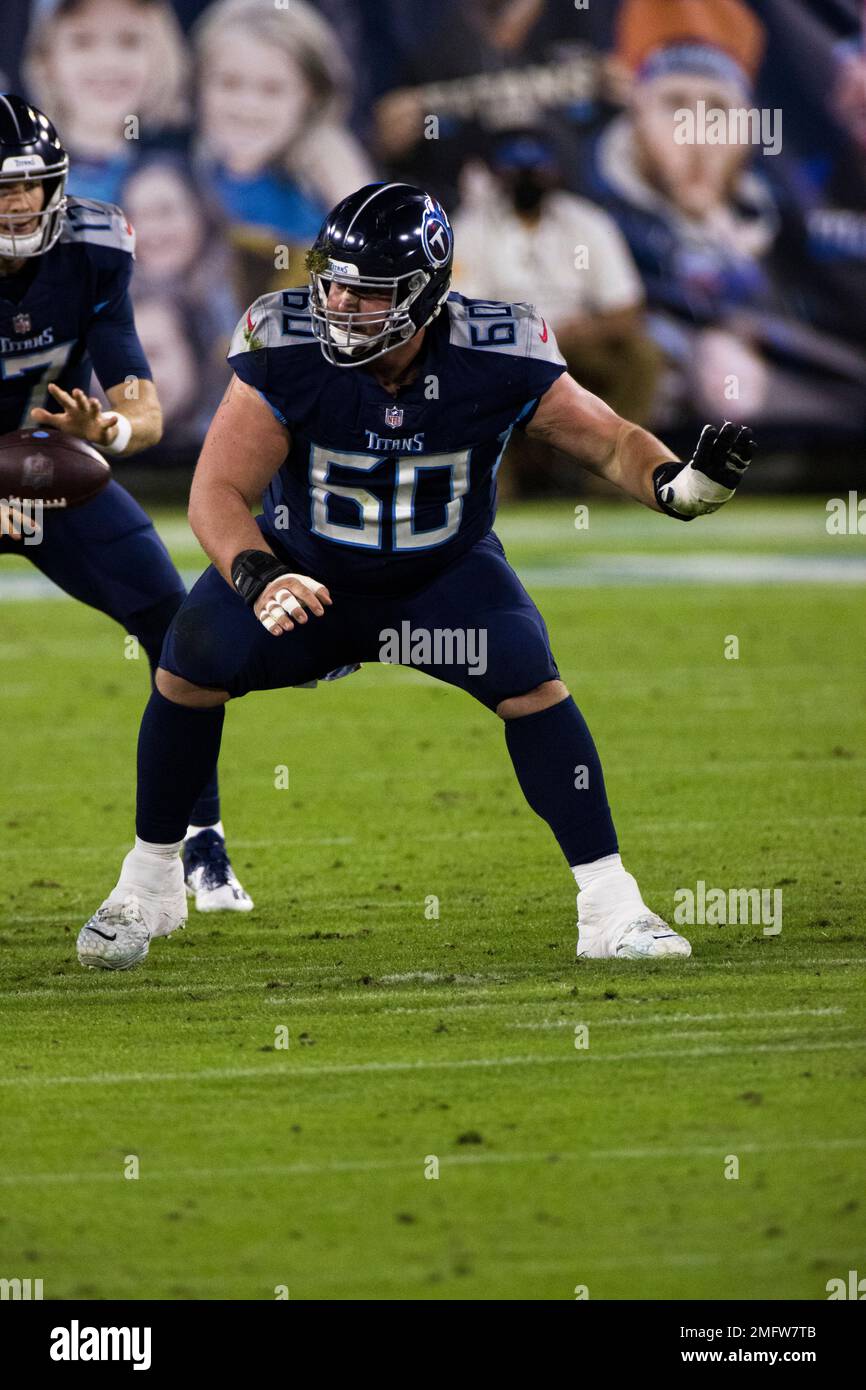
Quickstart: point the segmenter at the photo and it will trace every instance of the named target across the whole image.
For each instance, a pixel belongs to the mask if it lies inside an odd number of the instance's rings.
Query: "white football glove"
[[[674,461],[661,465],[654,470],[653,478],[656,500],[663,511],[682,520],[690,520],[697,516],[715,511],[732,497],[751,461],[755,441],[749,428],[726,422],[719,431],[709,423],[703,428],[694,455],[688,463]]]

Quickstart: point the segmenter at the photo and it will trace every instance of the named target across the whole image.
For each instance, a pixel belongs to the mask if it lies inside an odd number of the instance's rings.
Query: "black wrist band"
[[[655,496],[658,506],[668,515],[682,521],[690,521],[694,517],[681,515],[661,499],[660,490],[683,470],[688,465],[681,461],[669,461],[658,466],[653,472],[652,477]]]
[[[252,607],[262,592],[270,583],[288,572],[286,564],[270,553],[253,549],[248,549],[239,553],[232,562],[231,571],[232,581],[237,591],[248,606]]]

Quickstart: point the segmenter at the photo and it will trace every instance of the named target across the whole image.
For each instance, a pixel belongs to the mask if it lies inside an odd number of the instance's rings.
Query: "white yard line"
[[[597,544],[600,538],[613,546],[627,540],[654,546],[668,544],[682,551],[697,548],[705,542],[701,533],[681,528],[672,535],[666,524],[636,508],[607,504],[586,496],[579,499],[563,500],[556,515],[534,515],[532,509],[520,510],[505,503],[497,516],[495,531],[504,544],[571,542],[577,547],[586,542]],[[827,509],[822,499],[816,497],[814,507],[801,511],[741,505],[728,509],[710,521],[716,540],[721,536],[728,545],[741,540],[758,540],[765,544],[773,537],[790,545],[794,540],[827,543]],[[588,505],[589,529],[576,532],[574,525],[575,501]],[[195,542],[191,532],[184,529],[186,545],[193,546]]]
[[[593,1027],[650,1026],[685,1023],[722,1022],[739,1021],[750,1019],[785,1019],[795,1017],[822,1017],[844,1014],[845,1008],[838,1007],[765,1010],[703,1014],[690,1014],[686,1013],[643,1017],[590,1019],[574,1018],[549,1021],[505,1024],[506,1029],[544,1030],[573,1027],[575,1023],[585,1021]],[[574,1008],[580,1007],[575,1000]]]
[[[318,1077],[366,1074],[390,1074],[556,1065],[583,1066],[590,1062],[640,1062],[651,1059],[664,1059],[670,1064],[690,1059],[745,1054],[811,1053],[834,1050],[861,1050],[866,1048],[866,1039],[848,1040],[761,1044],[745,1041],[733,1045],[605,1053],[596,1049],[570,1050],[568,1055],[486,1057],[482,1058],[323,1064],[300,1067],[263,1066],[240,1068],[204,1068],[192,1071],[162,1072],[93,1073],[80,1075],[0,1077],[0,1087],[25,1089],[72,1085],[166,1085],[251,1078],[276,1079],[285,1081],[314,1079]]]
[[[348,1003],[377,1003],[388,997],[375,982],[363,991],[333,989],[330,982],[337,973],[334,967],[274,963],[258,972],[265,975],[320,973],[322,988],[315,994],[278,996],[264,993],[260,982],[245,980],[231,985],[192,980],[184,983],[163,983],[155,978],[152,984],[129,980],[105,982],[84,972],[71,976],[69,987],[40,987],[33,989],[10,989],[0,991],[0,999],[10,1001],[40,998],[92,1003],[96,1001],[125,1002],[131,998],[157,998],[169,993],[215,994],[254,991],[267,1003],[299,1008]],[[495,983],[459,990],[464,1000],[496,994],[493,1006],[526,1007],[555,1002],[549,999],[515,1000],[502,993],[504,989],[515,988],[524,993],[569,990],[590,963],[582,961],[568,981],[546,980],[534,982],[523,972],[499,977]],[[769,970],[765,962],[702,962],[700,968],[742,972],[757,969],[770,976],[799,969],[803,965],[841,966],[866,966],[866,958],[832,958],[813,957],[793,959],[780,965],[779,970]],[[424,1001],[439,998],[444,1002],[417,1012],[433,1012],[479,1005],[451,1004],[456,990],[450,988],[393,991],[391,997],[407,1000],[417,999]],[[237,960],[235,955],[190,955],[186,958],[212,963]],[[459,985],[458,979],[446,973],[425,972]],[[401,1006],[395,1006],[382,1012],[413,1012]],[[608,965],[612,962],[595,962],[591,964]],[[637,977],[633,974],[627,977],[632,982]],[[418,978],[419,972],[414,972],[410,978]]]
[[[582,555],[576,547],[574,561],[544,566],[531,562],[518,565],[521,580],[530,588],[567,588],[709,584],[719,588],[753,585],[851,584],[860,586],[866,583],[866,560],[857,554],[815,554],[765,553],[732,549],[707,552],[673,552],[661,549],[622,554],[585,551]],[[38,572],[0,574],[0,597],[4,602],[43,600],[70,601],[66,595]],[[204,567],[180,569],[184,585],[190,589],[203,571]]]
[[[713,1159],[724,1158],[725,1152],[735,1148],[737,1155],[756,1154],[767,1156],[788,1152],[831,1152],[866,1148],[866,1137],[806,1140],[777,1144],[758,1144],[725,1138],[716,1145],[695,1145],[662,1148],[644,1147],[559,1152],[555,1150],[511,1153],[488,1152],[439,1155],[440,1171],[452,1167],[467,1168],[485,1166],[535,1165],[551,1166],[559,1163],[603,1163],[623,1161],[658,1161],[706,1157]],[[277,1165],[248,1165],[217,1168],[207,1166],[166,1170],[144,1170],[143,1179],[147,1181],[215,1181],[269,1176],[283,1178],[424,1169],[425,1157],[412,1158],[332,1160],[326,1163],[296,1163]],[[99,1172],[91,1168],[84,1172],[0,1173],[0,1185],[7,1186],[102,1182],[121,1183],[125,1181],[121,1169]]]
[[[92,857],[108,854],[123,856],[129,850],[130,843],[91,843],[87,845],[35,845],[0,846],[0,857],[49,856],[64,854]],[[334,846],[367,845],[368,839],[351,835],[306,837],[287,834],[285,839],[248,839],[229,837],[229,849],[234,853],[244,850],[283,848],[287,846]],[[522,828],[494,827],[488,829],[423,831],[425,841],[445,842],[474,840],[526,838],[534,822],[528,820]],[[660,834],[679,829],[718,829],[718,819],[702,821],[691,818],[675,820],[648,814],[632,816],[632,823],[640,826],[642,834],[654,829]],[[806,825],[815,826],[814,813],[792,816],[772,816],[772,827]],[[862,813],[838,813],[821,816],[821,824],[846,824],[864,821]],[[406,839],[405,825],[402,829],[380,826],[375,833],[377,840],[392,838]],[[862,778],[862,762],[857,759],[827,759],[840,769],[848,768]],[[733,772],[734,764],[723,768],[715,763],[701,767],[700,772]],[[813,760],[795,764],[799,771],[808,772]],[[53,785],[59,788],[69,785],[61,782]],[[22,918],[9,918],[5,921],[26,920]],[[40,783],[40,790],[46,790],[46,784]],[[352,901],[366,901],[360,896]],[[778,768],[779,763],[767,763]]]
[[[689,530],[670,527],[664,519],[649,515],[639,507],[585,496],[562,500],[552,511],[536,513],[533,505],[502,503],[496,519],[495,531],[504,544],[565,542],[578,546],[595,535],[615,545],[625,539],[654,544],[667,542],[687,549],[704,543]],[[770,498],[768,506],[754,499],[723,511],[707,523],[730,544],[738,540],[758,540],[765,544],[771,539],[827,543],[827,513],[825,501],[817,496],[809,509],[778,508]],[[182,516],[153,518],[159,534],[169,548],[198,554],[198,542]],[[588,504],[590,524],[589,531],[575,531],[574,508],[577,503]]]

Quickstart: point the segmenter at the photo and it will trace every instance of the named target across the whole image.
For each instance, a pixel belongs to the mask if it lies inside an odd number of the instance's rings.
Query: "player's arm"
[[[732,497],[751,459],[753,442],[749,429],[726,422],[719,431],[709,424],[703,428],[695,453],[687,463],[678,459],[656,436],[620,416],[566,373],[560,376],[546,392],[527,427],[527,432],[547,442],[651,508],[685,520],[715,510]]]
[[[33,421],[85,440],[110,456],[128,457],[158,443],[162,435],[162,414],[148,362],[136,329],[130,286],[133,269],[134,232],[119,208],[109,208],[108,213],[109,235],[98,249],[92,247],[94,278],[93,304],[83,337],[96,374],[112,408],[104,412],[98,399],[77,388],[70,393],[53,383],[47,388],[59,409],[48,411],[36,407],[31,413]]]
[[[227,582],[237,589],[272,635],[293,630],[294,622],[307,622],[303,606],[318,617],[332,601],[326,587],[306,576],[294,574],[272,552],[250,512],[285,459],[290,443],[290,433],[278,420],[255,388],[233,375],[210,426],[194,473],[189,502],[189,523],[201,545]]]
[[[127,445],[119,451],[123,456],[133,454],[158,443],[162,436],[162,412],[154,382],[147,378],[129,377],[121,384],[109,387],[106,392],[109,402],[116,412],[123,414],[131,425],[131,436]],[[108,446],[117,441],[116,434]]]
[[[128,457],[159,442],[162,434],[162,413],[153,380],[131,375],[122,382],[108,388],[106,392],[112,411],[103,411],[100,401],[77,388],[68,393],[54,383],[49,383],[48,390],[61,409],[52,412],[37,406],[31,410],[31,417],[34,423],[45,425],[86,441],[110,455]]]

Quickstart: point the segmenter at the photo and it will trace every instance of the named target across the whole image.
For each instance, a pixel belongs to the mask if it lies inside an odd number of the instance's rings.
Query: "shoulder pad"
[[[134,230],[120,207],[93,199],[70,197],[67,202],[65,218],[60,240],[64,242],[81,242],[122,251],[134,256],[135,240]]]
[[[510,303],[473,299],[453,294],[447,301],[450,324],[450,343],[457,347],[483,350],[565,366],[565,360],[559,350],[553,331],[532,305],[524,302]]]
[[[244,352],[255,352],[265,348],[288,347],[317,343],[312,333],[309,309],[309,292],[306,287],[272,292],[262,295],[247,309],[236,327],[228,352],[229,358]]]

